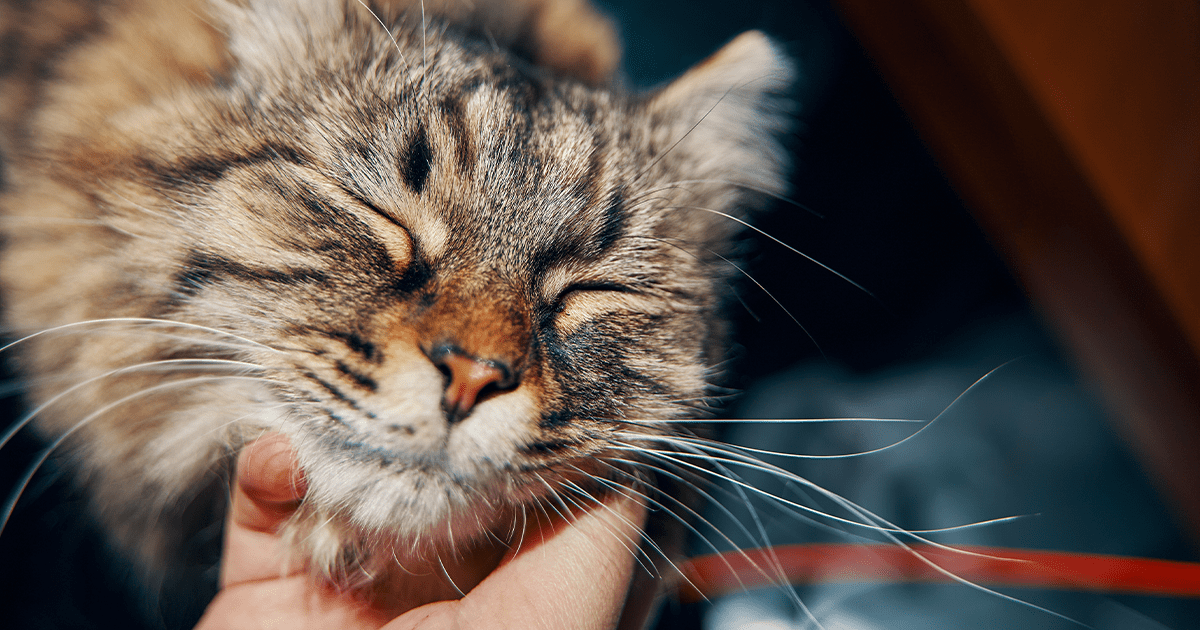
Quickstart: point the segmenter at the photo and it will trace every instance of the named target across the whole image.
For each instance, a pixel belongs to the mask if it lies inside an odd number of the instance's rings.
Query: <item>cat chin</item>
[[[438,535],[439,527],[461,532],[474,526],[456,522],[484,520],[480,504],[510,506],[529,500],[530,492],[519,489],[530,484],[515,481],[513,471],[522,467],[521,447],[531,439],[530,426],[536,422],[535,406],[526,391],[515,391],[481,402],[467,418],[450,426],[435,401],[424,413],[405,414],[404,425],[413,429],[405,433],[379,429],[383,422],[358,417],[337,428],[295,418],[280,428],[291,440],[308,483],[306,502],[325,514],[335,514],[356,530],[388,532],[405,539]]]
[[[436,468],[394,471],[384,476],[363,466],[330,463],[327,467],[317,465],[305,472],[309,485],[305,501],[283,530],[288,566],[305,568],[312,577],[345,589],[378,588],[395,578],[439,564],[442,558],[457,558],[490,541],[510,541],[524,524],[527,508],[520,507],[539,500],[532,491],[521,491],[498,475],[468,484]]]
[[[439,521],[429,521],[412,514],[396,520],[393,527],[367,528],[342,514],[329,512],[314,503],[306,502],[282,530],[288,567],[304,567],[313,577],[341,588],[356,589],[388,581],[386,576],[412,572],[414,568],[435,565],[442,558],[458,558],[488,540],[508,540],[520,523],[520,517],[513,519],[514,511],[493,505],[461,510]]]
[[[306,564],[313,575],[342,586],[353,587],[377,581],[379,576],[468,548],[486,538],[506,538],[520,523],[521,506],[536,501],[539,485],[517,483],[512,473],[498,468],[494,462],[512,461],[512,444],[499,447],[494,439],[489,440],[497,454],[507,453],[497,460],[480,455],[477,440],[497,437],[493,432],[479,430],[489,424],[483,414],[474,428],[467,421],[450,433],[463,435],[436,448],[401,449],[363,434],[358,440],[318,435],[311,431],[290,431],[309,488],[302,506],[284,530],[290,563]],[[465,454],[474,447],[474,456]]]

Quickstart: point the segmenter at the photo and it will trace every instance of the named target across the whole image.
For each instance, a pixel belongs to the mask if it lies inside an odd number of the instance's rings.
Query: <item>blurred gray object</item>
[[[937,420],[929,425],[860,421],[823,424],[746,423],[728,432],[725,441],[749,447],[802,454],[829,455],[869,451],[895,443],[925,426],[915,437],[883,451],[859,457],[807,460],[762,457],[908,530],[945,528],[1010,516],[1023,516],[1015,521],[929,536],[937,542],[1169,558],[1187,548],[1172,519],[1125,445],[1114,435],[1093,396],[1058,358],[1032,318],[1017,316],[985,322],[949,340],[927,360],[859,375],[821,361],[805,362],[751,387],[740,407],[740,418],[871,418]],[[963,585],[833,585],[802,588],[799,595],[825,628],[1071,628],[1079,625]],[[1008,594],[1095,628],[1192,628],[1200,618],[1200,607],[1193,601],[1006,590]],[[813,628],[777,588],[738,594],[715,602],[706,620],[706,630],[754,628]],[[760,499],[753,502],[772,544],[875,541],[882,537],[844,526],[823,527],[806,518],[790,518]],[[742,479],[761,489],[849,517],[826,501],[809,502],[796,488],[762,473],[746,472]],[[728,500],[725,506],[745,523],[750,519],[741,500]],[[761,541],[734,538],[740,546],[761,546]],[[709,517],[720,524],[724,515],[713,509]],[[719,527],[728,532],[738,529],[727,522]]]

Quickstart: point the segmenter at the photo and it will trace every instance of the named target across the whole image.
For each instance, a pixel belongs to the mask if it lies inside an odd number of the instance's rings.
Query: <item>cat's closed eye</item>
[[[601,281],[576,283],[569,286],[558,295],[552,308],[556,314],[554,322],[559,329],[566,331],[573,330],[582,323],[609,313],[620,312],[633,313],[643,316],[652,314],[661,303],[661,298],[653,297],[627,285]]]

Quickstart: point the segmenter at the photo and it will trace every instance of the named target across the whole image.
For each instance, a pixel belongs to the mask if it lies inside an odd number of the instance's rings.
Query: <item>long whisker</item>
[[[796,418],[774,419],[740,418],[678,418],[658,419],[638,422],[639,425],[651,426],[656,425],[696,424],[814,424],[837,423],[877,423],[924,424],[931,421],[918,419],[896,418],[848,417],[834,418]],[[632,425],[635,421],[625,420]]]
[[[687,205],[689,206],[673,206],[671,208],[692,209],[710,213],[722,217],[739,224],[765,237],[789,250],[853,286],[873,299],[878,300],[876,295],[857,282],[791,245],[774,236],[762,229],[740,218],[728,213],[706,207]]]
[[[820,345],[813,336],[780,300],[770,291],[749,273],[726,257],[708,248],[703,248],[708,252],[731,266],[757,286],[761,290],[797,325],[813,343],[822,356],[826,356]],[[670,239],[641,235],[636,237],[670,244],[678,239]],[[681,250],[686,251],[682,246],[678,246]]]
[[[685,517],[677,513],[662,502],[655,499],[647,494],[608,480],[600,479],[601,483],[626,496],[632,493],[653,506],[663,510],[701,540],[725,562],[731,573],[741,582],[728,559],[720,553],[718,547],[704,535]],[[751,566],[758,566],[731,539],[710,522],[682,501],[660,491],[659,495],[670,500],[694,518],[701,522],[720,536],[744,557]],[[643,462],[635,462],[628,460],[613,460],[639,467],[646,467],[682,480],[682,479],[660,468],[648,465]],[[663,553],[656,543],[655,548],[690,585],[694,586],[689,578]],[[632,476],[627,472],[618,467],[609,464],[610,468],[617,472]],[[713,500],[712,504],[724,509],[720,503]],[[740,520],[732,519],[737,525],[741,526]],[[773,578],[763,573],[765,579],[772,580]],[[707,496],[702,490],[696,490]],[[731,518],[733,513],[728,513]],[[707,497],[712,500],[711,496]]]
[[[718,486],[712,481],[693,475],[693,479],[684,479],[683,475],[670,470],[666,467],[679,468],[668,462],[656,465],[643,461],[638,461],[608,456],[607,460],[649,470],[688,485],[712,506],[733,522],[749,540],[755,538],[725,505],[708,492],[698,487],[701,483],[715,490],[731,494]],[[734,549],[738,549],[738,545],[715,525],[680,500],[666,493],[658,493],[677,504],[699,522],[712,530]],[[707,538],[702,535],[685,519],[675,515],[689,529],[706,542],[708,546],[717,551],[716,547]],[[658,459],[653,452],[647,452],[646,456],[652,459]],[[613,467],[617,471],[624,472],[618,467]]]
[[[782,583],[786,583],[786,572],[771,543],[769,537],[758,513],[741,487],[735,485],[734,489],[740,497],[759,533],[759,538],[767,551],[771,566]],[[800,598],[795,589],[789,587],[783,591],[796,607],[803,612],[808,619],[820,629],[824,630],[819,621],[804,602]],[[736,480],[740,481],[734,473],[719,462],[709,457],[710,462],[730,481]]]
[[[754,284],[768,296],[801,330],[812,342],[816,348],[827,361],[828,357],[815,338],[791,311],[770,291],[748,272],[728,258],[715,252],[710,252],[735,269]]]
[[[196,377],[158,384],[126,396],[101,407],[79,421],[55,438],[35,459],[28,471],[18,482],[6,503],[0,506],[0,535],[3,532],[20,497],[36,473],[55,450],[79,429],[111,410],[132,400],[164,390],[185,385],[193,385],[204,382],[213,382],[227,380],[243,380],[276,383],[280,382],[260,377],[242,376],[214,376],[212,377]]]
[[[726,90],[714,103],[692,126],[657,156],[645,167],[633,176],[632,181],[639,182],[648,173],[672,151],[685,139],[693,133],[708,117],[730,94],[755,82],[766,77],[759,77],[731,87]]]
[[[845,459],[869,455],[892,449],[906,441],[912,436],[906,436],[905,438],[887,445],[869,450],[827,455],[818,455],[799,453],[793,453],[769,450],[734,444],[724,444],[723,447],[741,452],[780,458],[812,460],[837,459]],[[701,438],[679,438],[679,440],[699,444],[707,444],[708,442]]]
[[[926,533],[939,533],[960,530],[1014,519],[1010,517],[948,528],[921,531],[904,529],[852,502],[848,499],[787,470],[738,453],[718,450],[714,445],[709,445],[709,449],[732,457],[733,458],[718,457],[698,451],[681,452],[677,451],[671,454],[680,457],[695,457],[716,465],[726,463],[764,472],[792,481],[817,492],[865,520],[857,521],[842,518],[789,500],[727,475],[725,480],[772,500],[839,523],[867,529],[891,538],[896,535],[904,535],[942,550],[962,555],[975,556],[998,560],[1013,560],[988,556],[938,543],[919,534]],[[676,459],[675,461],[691,468],[713,474],[705,468]],[[660,456],[665,454],[658,450]]]
[[[423,81],[428,72],[427,49],[427,25],[424,0],[420,0],[422,36],[422,71]]]
[[[787,453],[760,449],[742,445],[728,444],[722,445],[742,451],[778,457],[798,459],[840,459],[870,455],[895,448],[907,442],[916,437],[942,418],[962,399],[996,372],[1019,359],[1012,359],[991,370],[980,377],[958,395],[940,412],[916,431],[899,440],[884,446],[872,449],[843,454],[827,455],[818,455]],[[850,421],[854,419],[819,419],[815,420],[786,420],[783,422],[803,422]],[[922,422],[917,420],[878,419],[877,422]],[[680,438],[686,440],[690,438]]]
[[[450,584],[458,594],[460,598],[467,596],[460,587],[455,582],[446,568],[439,553],[437,555],[437,559],[440,570],[441,568],[442,575]]]
[[[818,517],[845,525],[877,532],[884,529],[878,525],[856,521],[836,516],[796,502],[761,489],[739,479],[720,475],[720,473],[679,458],[697,458],[709,463],[727,463],[765,472],[779,473],[781,477],[792,479],[805,486],[814,489],[824,495],[831,492],[789,471],[760,462],[746,456],[746,461],[737,458],[735,452],[732,458],[718,457],[710,454],[679,451],[668,451],[654,450],[655,455],[687,468],[728,481],[735,487],[741,487],[769,499]],[[628,447],[620,450],[628,450],[636,452],[645,452],[644,447]],[[908,534],[906,530],[895,528],[893,533]]]
[[[1026,517],[1018,515],[1014,516],[999,517],[955,526],[919,530],[895,528],[891,530],[895,533],[912,534],[932,534],[956,532],[990,526],[1016,521]],[[729,444],[706,441],[699,439],[681,439],[680,441],[693,445],[705,451],[734,455],[742,455],[739,451],[745,448]],[[770,468],[757,467],[760,472],[766,472],[779,477],[776,468],[747,455],[743,462],[753,462]],[[780,456],[787,456],[791,454],[763,451],[769,454]],[[789,476],[785,481],[794,482]],[[679,442],[670,441],[677,446]],[[648,436],[636,436],[643,439]],[[777,469],[781,472],[786,469]]]
[[[787,583],[786,574],[779,563],[775,562],[774,575],[770,575],[766,568],[762,567],[721,530],[681,501],[664,493],[659,493],[677,504],[711,529],[726,542],[752,567],[765,579],[781,586],[788,586],[789,596],[797,606],[807,613],[807,609]],[[758,536],[751,533],[734,514],[719,501],[695,485],[691,484],[694,490],[700,494],[712,505],[724,513],[742,532],[750,540],[761,539],[763,547],[770,547],[769,541],[765,537],[765,532]],[[685,519],[664,506],[665,510],[695,534],[716,552],[717,547]],[[628,460],[618,460],[632,465],[647,467],[684,483],[689,483],[680,476],[661,467],[649,466],[643,462],[632,462]],[[726,563],[731,573],[744,589],[745,585],[724,554],[717,554]],[[758,520],[743,491],[740,496],[742,502],[751,512],[753,519]],[[682,574],[685,580],[691,583],[686,574]],[[653,457],[654,452],[647,452],[646,455]]]
[[[973,589],[1050,615],[1091,630],[1089,625],[1052,610],[1006,594],[965,579],[939,565],[888,531],[882,531],[883,535],[891,542],[905,550],[916,559],[938,573],[953,581]],[[1028,561],[989,555],[937,544],[932,546],[964,555],[975,556],[993,560],[1015,562],[1028,562]],[[846,499],[830,494],[831,498],[843,505],[843,507],[865,518],[881,519]],[[929,543],[929,541],[915,536],[919,540]]]
[[[638,182],[660,162],[697,128],[716,108],[728,95],[734,88],[730,88],[685,132],[657,156],[645,167],[633,176],[632,181]]]
[[[362,0],[356,0],[360,5],[369,12],[374,19],[378,22],[388,36],[397,52],[400,56],[402,62],[407,66],[408,63],[406,58],[392,31],[372,9]]]
[[[738,493],[722,487],[715,481],[685,470],[677,464],[662,457],[659,452],[646,449],[642,454],[647,458],[657,460],[661,465],[653,465],[643,462],[634,462],[613,458],[614,460],[631,463],[645,467],[689,485],[706,500],[707,504],[717,509],[732,522],[749,541],[757,538],[742,524],[741,519],[720,501],[698,486],[701,484],[741,504],[741,498]],[[837,534],[848,535],[868,540],[865,536],[860,536],[835,527],[818,519],[787,509],[787,506],[771,501],[767,503],[791,518],[802,519],[812,526]],[[740,550],[739,545],[714,526],[708,525],[734,549]],[[719,480],[726,480],[722,475],[712,475]],[[684,474],[690,475],[688,481],[683,478]]]
[[[628,235],[623,238],[638,238],[662,243],[671,247],[673,247],[696,260],[701,260],[697,254],[688,250],[679,243],[684,242],[677,239],[670,239],[645,235]],[[758,317],[750,309],[731,283],[726,280],[722,279],[722,281],[730,292],[737,297],[737,298],[751,315],[758,321]],[[712,251],[705,248],[703,248],[707,251]]]
[[[632,538],[625,534],[615,531],[610,528],[609,533],[613,535],[622,546],[646,572],[652,575],[656,572],[651,566],[647,566],[642,557],[646,555]],[[636,528],[632,521],[621,515],[572,481],[567,480],[562,482],[565,487],[579,495],[584,499],[594,503],[599,507],[609,512],[625,524]],[[564,499],[568,500],[582,513],[588,510],[587,506],[564,494]],[[650,543],[662,556],[663,553],[656,543]]]
[[[61,325],[46,329],[27,335],[0,348],[1,353],[19,344],[44,335],[69,330],[76,328],[104,324],[149,324],[165,326],[176,326],[211,333],[245,342],[256,348],[276,352],[282,352],[269,346],[237,334],[202,325],[180,321],[152,318],[130,317],[117,317],[86,320]]]
[[[771,197],[779,201],[798,208],[820,219],[824,220],[825,216],[808,206],[786,196],[768,189],[743,182],[714,178],[706,178],[704,179],[697,179],[675,180],[664,185],[658,189],[659,191],[674,187],[678,187],[685,184],[716,184],[727,185],[742,188]]]
[[[113,376],[163,368],[175,369],[193,366],[197,368],[213,367],[224,368],[238,368],[256,370],[265,369],[255,364],[221,359],[171,359],[143,363],[116,369],[82,381],[57,394],[24,415],[10,426],[0,437],[0,448],[4,447],[15,434],[30,423],[36,416],[63,398],[84,387]]]
[[[898,539],[894,534],[903,534],[931,543],[912,532],[896,528],[885,520],[865,510],[846,499],[794,475],[789,475],[817,490],[860,518],[864,519],[864,524],[824,515],[849,524],[871,527],[874,531],[878,531],[894,543],[909,551],[922,562],[951,579],[985,592],[993,594],[1014,602],[1019,603],[1075,623],[1080,623],[1058,613],[991,590],[963,579],[940,567]],[[703,455],[697,453],[697,455],[725,471],[719,477],[735,484],[735,489],[741,487],[761,493],[764,493],[753,486],[742,481],[718,462],[723,461],[736,464],[745,463],[732,460]],[[717,474],[712,471],[683,462],[660,451],[654,451],[656,455],[666,458],[708,474]],[[816,618],[789,588],[793,600],[815,624],[820,625]],[[932,543],[933,546],[966,555],[980,555],[990,558],[992,557]],[[759,526],[764,542],[766,534],[753,511],[751,516]],[[817,514],[823,514],[785,500],[783,502]],[[753,510],[744,492],[739,491],[743,498],[743,503]],[[776,557],[773,563],[782,576],[782,566]],[[888,526],[868,525],[865,521],[878,521]],[[780,502],[781,498],[770,495],[773,500]],[[675,452],[675,455],[685,456],[687,454]],[[767,544],[769,553],[774,554]]]

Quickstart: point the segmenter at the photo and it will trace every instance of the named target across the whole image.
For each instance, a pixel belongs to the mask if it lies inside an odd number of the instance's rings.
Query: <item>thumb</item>
[[[246,447],[239,456],[230,512],[227,523],[221,581],[221,587],[254,580],[280,577],[288,567],[280,548],[277,530],[296,509],[306,490],[306,485],[294,452],[283,434],[270,433]]]

